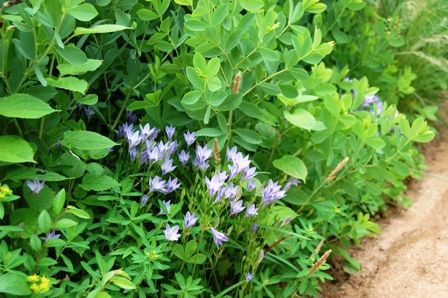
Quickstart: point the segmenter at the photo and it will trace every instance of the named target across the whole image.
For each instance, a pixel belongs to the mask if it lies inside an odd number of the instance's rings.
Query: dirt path
[[[422,180],[411,184],[407,194],[413,201],[413,206],[409,209],[400,211],[395,215],[381,223],[383,232],[378,239],[366,241],[362,249],[355,251],[355,256],[363,265],[362,271],[352,276],[345,281],[326,285],[324,292],[320,297],[333,298],[343,297],[408,298],[414,297],[419,298],[448,298],[448,164],[448,129],[443,129],[438,139],[425,150],[426,161],[428,168]],[[448,105],[444,105],[444,109],[448,114]]]

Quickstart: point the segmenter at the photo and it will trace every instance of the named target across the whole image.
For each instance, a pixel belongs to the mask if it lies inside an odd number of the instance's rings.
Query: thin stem
[[[134,90],[134,88],[131,88],[128,93],[122,106],[120,110],[114,123],[111,128],[111,131],[115,131],[114,130],[118,124],[123,113],[132,94]]]
[[[14,122],[17,128],[20,135],[23,136],[23,133],[21,129],[17,119],[15,118],[14,117]]]
[[[38,136],[40,140],[41,139],[42,139],[43,132],[45,121],[45,116],[43,116],[40,121],[40,127]]]

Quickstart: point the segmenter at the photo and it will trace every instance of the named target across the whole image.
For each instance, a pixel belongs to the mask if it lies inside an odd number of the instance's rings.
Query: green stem
[[[44,115],[41,119],[40,124],[39,134],[38,135],[39,139],[42,139],[43,132],[45,121],[45,117]]]
[[[111,128],[111,131],[115,131],[114,130],[118,124],[123,113],[132,94],[134,90],[134,88],[131,88],[128,93],[121,108],[117,117],[114,123]]]
[[[23,133],[21,129],[17,119],[15,118],[14,117],[14,122],[17,128],[20,135],[23,136]]]

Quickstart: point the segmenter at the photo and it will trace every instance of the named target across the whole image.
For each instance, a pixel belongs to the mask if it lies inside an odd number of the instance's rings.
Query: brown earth
[[[411,183],[406,195],[412,199],[413,205],[408,209],[399,209],[390,217],[380,222],[382,232],[377,239],[367,239],[360,249],[354,249],[354,256],[363,266],[361,271],[349,277],[343,274],[336,274],[340,281],[329,282],[324,285],[321,297],[331,298],[354,297],[397,298],[406,297],[427,298],[448,298],[448,152],[448,131],[446,127],[441,129],[437,140],[428,146],[425,151],[427,168],[421,181]],[[442,106],[444,114],[448,116],[448,104]]]

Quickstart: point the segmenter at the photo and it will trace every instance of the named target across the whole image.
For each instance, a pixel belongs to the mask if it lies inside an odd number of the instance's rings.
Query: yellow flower
[[[6,185],[0,185],[0,200],[4,199],[6,196],[7,195],[8,195],[12,194],[12,190],[8,187],[8,185],[4,184]]]
[[[39,292],[39,288],[41,288],[35,283],[33,283],[30,287],[31,290],[35,293]]]
[[[35,283],[39,281],[40,277],[36,274],[32,274],[34,275],[30,275],[27,277],[27,281],[31,283]]]
[[[41,279],[41,282],[39,286],[39,291],[41,292],[45,292],[49,291],[50,285],[50,279],[46,278],[48,277],[43,276]]]

